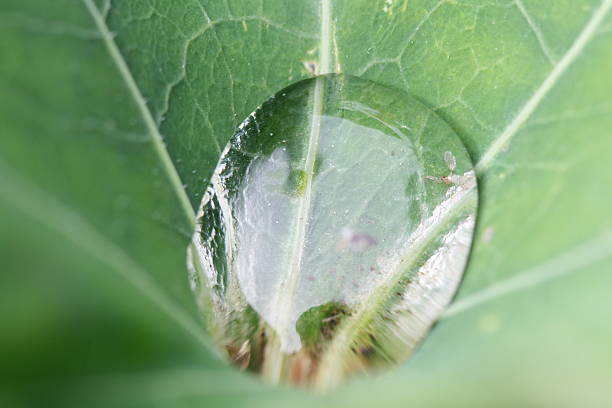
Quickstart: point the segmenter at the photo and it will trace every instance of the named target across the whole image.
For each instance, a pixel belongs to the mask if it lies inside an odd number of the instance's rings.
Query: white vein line
[[[531,288],[567,274],[576,272],[606,258],[612,256],[612,233],[608,232],[573,248],[563,254],[522,272],[511,278],[499,282],[453,303],[444,314],[443,319],[456,315],[488,301],[519,291]]]
[[[576,58],[583,50],[593,36],[612,5],[612,0],[604,0],[599,7],[593,14],[589,21],[570,48],[549,74],[540,86],[522,108],[518,114],[507,126],[504,130],[491,145],[483,155],[475,167],[478,174],[482,174],[492,163],[494,159],[506,146],[509,141],[529,118],[549,92]]]
[[[323,104],[325,84],[323,78],[316,78],[313,96],[312,113],[308,143],[306,153],[304,169],[305,177],[305,186],[300,198],[296,212],[297,218],[290,246],[290,264],[286,275],[282,280],[276,302],[278,312],[275,327],[278,331],[284,334],[290,327],[293,310],[292,303],[297,285],[304,255],[309,215],[312,209],[314,168],[318,151],[321,128],[321,119],[324,108]],[[286,347],[283,342],[282,347]]]
[[[331,60],[332,39],[331,0],[321,0],[321,10],[320,14],[321,18],[321,27],[319,51],[320,52],[319,61],[319,70],[318,74],[325,74],[333,72]]]
[[[276,330],[282,333],[286,333],[291,323],[291,316],[293,312],[290,298],[294,295],[304,254],[305,243],[309,213],[312,205],[312,185],[315,162],[318,150],[321,126],[321,118],[324,108],[323,104],[325,84],[322,79],[316,79],[313,95],[312,112],[309,136],[305,160],[305,187],[298,205],[296,226],[290,247],[291,260],[288,272],[281,282],[281,288],[275,302],[280,312],[277,317],[275,323]],[[332,44],[331,23],[331,7],[330,0],[321,0],[320,7],[321,28],[319,50],[319,65],[317,74],[324,74],[331,73],[331,48]],[[277,367],[271,367],[274,371],[272,375],[276,378],[280,373]],[[282,338],[280,347],[289,347]]]
[[[527,11],[524,5],[521,0],[514,0],[515,4],[525,19],[535,35],[538,41],[541,48],[549,62],[554,66],[556,62],[554,55],[548,45],[539,27],[531,17]]]
[[[408,48],[411,42],[422,27],[442,5],[448,3],[448,0],[441,0],[430,9],[427,11],[422,19],[417,23],[415,27],[407,37],[402,46],[399,54],[391,58],[383,58],[371,61],[364,65],[357,73],[357,75],[362,75],[374,66],[382,64],[391,63],[395,63],[402,72],[402,68],[401,59]],[[400,75],[402,79],[405,83],[404,75]]]
[[[0,195],[0,199],[6,202],[17,210],[34,219],[63,236],[68,241],[102,263],[108,265],[148,298],[187,332],[200,342],[210,348],[208,338],[203,328],[160,289],[158,285],[142,267],[122,249],[97,230],[95,226],[79,216],[74,208],[69,207],[41,188],[25,179],[7,166],[0,162],[0,179],[2,183],[4,194]]]
[[[125,61],[113,39],[113,37],[97,7],[92,0],[83,0],[85,5],[102,35],[104,43],[111,57],[115,63],[127,87],[131,93],[143,117],[146,126],[150,134],[155,149],[169,178],[180,204],[191,223],[195,226],[195,213],[187,196],[179,176],[166,149],[163,139],[140,91]]]
[[[440,7],[448,2],[448,0],[440,0],[428,11],[426,13],[423,18],[419,21],[415,27],[405,40],[402,49],[396,58],[400,61],[411,42],[424,24],[427,22]]]

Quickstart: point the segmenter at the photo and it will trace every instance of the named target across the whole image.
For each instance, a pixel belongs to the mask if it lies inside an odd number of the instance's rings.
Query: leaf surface
[[[572,406],[612,402],[608,389],[612,360],[607,343],[612,334],[609,311],[611,206],[609,158],[612,153],[612,52],[612,0],[555,1],[389,1],[279,2],[115,1],[82,2],[65,0],[45,3],[34,1],[5,1],[0,7],[0,30],[2,34],[0,157],[3,279],[3,344],[3,399],[26,404],[33,395],[30,384],[60,379],[45,391],[100,403],[114,394],[64,380],[89,375],[200,367],[213,372],[215,380],[240,381],[242,377],[221,366],[185,326],[169,310],[178,311],[181,320],[197,320],[187,286],[183,255],[192,224],[186,202],[197,205],[223,147],[239,123],[269,95],[293,82],[312,75],[308,67],[324,72],[341,71],[409,92],[442,116],[462,139],[478,168],[481,200],[475,247],[458,298],[415,357],[399,370],[365,385],[360,380],[327,397],[332,404],[437,405],[452,401],[454,405],[536,403]],[[240,395],[208,395],[184,378],[204,383],[211,377],[186,370],[172,381],[158,404],[240,402]],[[262,404],[310,404],[314,398],[287,391],[263,389],[248,401]],[[152,405],[147,393],[160,377],[143,376],[121,403]],[[179,179],[187,185],[187,199],[181,197]]]

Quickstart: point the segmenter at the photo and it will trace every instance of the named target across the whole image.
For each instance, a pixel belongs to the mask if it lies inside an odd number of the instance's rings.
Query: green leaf
[[[349,0],[285,2],[266,0],[259,2],[140,1],[4,0],[0,6],[0,95],[0,232],[2,307],[0,402],[7,406],[34,405],[165,406],[231,404],[304,406],[323,401],[333,406],[537,405],[576,406],[612,404],[609,303],[612,229],[609,159],[612,152],[612,1]],[[341,71],[409,92],[443,117],[462,139],[478,169],[481,202],[475,245],[458,298],[413,358],[399,370],[374,379],[360,379],[325,397],[261,387],[221,364],[204,345],[185,276],[184,253],[193,221],[185,202],[197,205],[224,145],[239,123],[272,93],[310,75],[313,67],[321,73]],[[188,200],[179,191],[185,182]]]

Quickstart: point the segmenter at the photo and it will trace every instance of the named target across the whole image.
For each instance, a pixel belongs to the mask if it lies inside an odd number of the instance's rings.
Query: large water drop
[[[188,254],[192,285],[218,345],[238,367],[259,373],[271,382],[285,382],[317,388],[329,388],[356,372],[397,365],[406,359],[450,301],[459,284],[471,244],[477,204],[476,180],[470,159],[458,137],[441,118],[407,94],[362,79],[341,75],[326,75],[296,83],[268,100],[242,123],[224,151],[203,198],[198,214],[198,227]]]

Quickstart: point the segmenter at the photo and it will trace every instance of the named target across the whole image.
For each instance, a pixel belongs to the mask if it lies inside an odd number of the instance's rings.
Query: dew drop
[[[405,361],[446,307],[458,287],[471,245],[477,205],[477,185],[471,161],[459,138],[439,116],[405,93],[354,77],[330,74],[295,83],[263,103],[238,128],[221,157],[204,195],[198,213],[198,226],[187,254],[191,277],[202,284],[192,286],[218,346],[239,368],[258,373],[272,383],[288,383],[316,389],[331,388],[357,372],[389,368]]]

